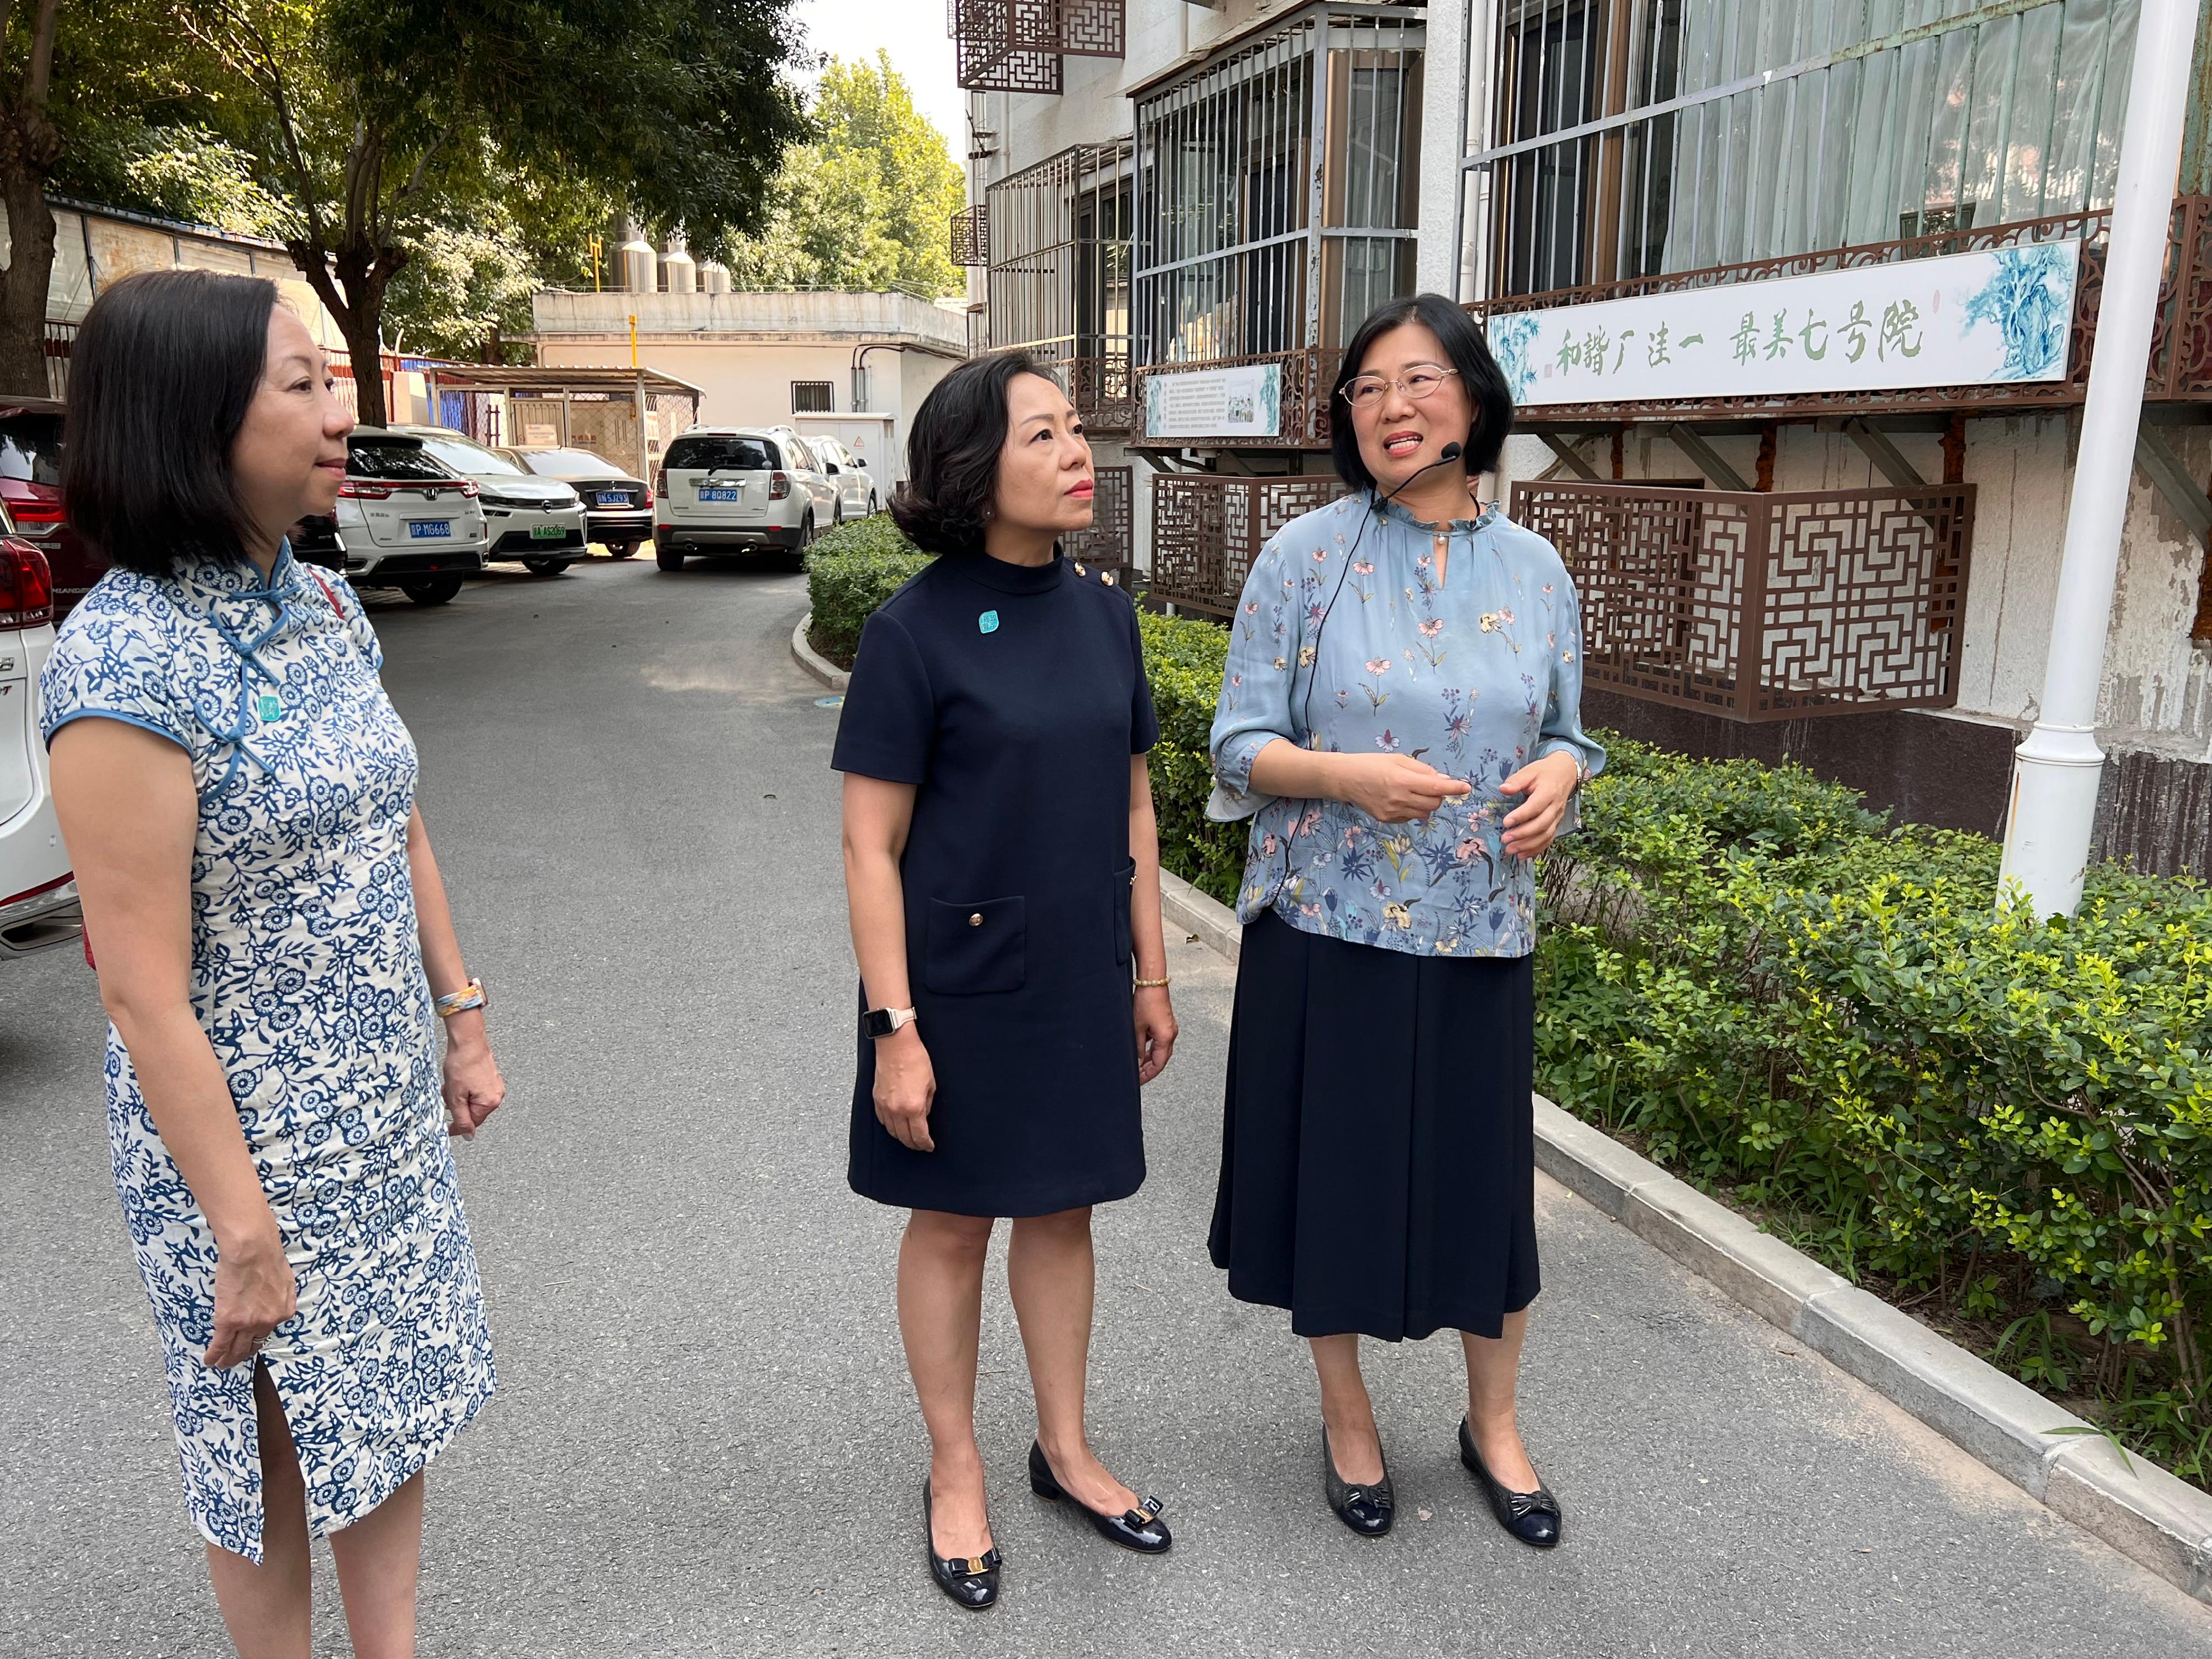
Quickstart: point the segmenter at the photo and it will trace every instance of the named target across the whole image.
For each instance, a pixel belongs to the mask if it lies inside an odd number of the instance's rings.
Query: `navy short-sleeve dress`
[[[1131,759],[1158,739],[1133,603],[1108,577],[1059,556],[1045,567],[1018,566],[978,554],[941,557],[896,593],[865,626],[831,762],[836,770],[919,786],[902,867],[911,992],[936,1080],[929,1153],[907,1149],[882,1127],[873,1108],[875,1043],[860,1036],[850,1131],[849,1183],[857,1193],[887,1205],[998,1218],[1037,1215],[1125,1198],[1145,1176],[1132,1000],[1130,904],[1134,868],[1128,845]]]

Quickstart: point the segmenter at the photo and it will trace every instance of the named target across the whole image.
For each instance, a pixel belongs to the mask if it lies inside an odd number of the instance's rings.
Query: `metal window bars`
[[[1516,295],[1974,227],[2089,211],[2111,203],[2139,0],[1952,0],[1941,7],[1904,0],[1505,0],[1497,13],[1488,139],[1462,165],[1488,177],[1489,292]]]
[[[1000,348],[1018,349],[1062,367],[1079,412],[1095,432],[1127,432],[1135,409],[1130,379],[1131,241],[1133,141],[1125,137],[1102,144],[1076,145],[994,184],[988,188],[990,335]]]
[[[1401,6],[1314,3],[1229,42],[1206,61],[1136,93],[1135,323],[1141,376],[1193,367],[1274,362],[1284,363],[1283,435],[1270,447],[1325,447],[1335,353],[1375,304],[1412,288],[1423,92],[1423,12]]]
[[[948,0],[948,30],[956,45],[956,81],[963,89],[1056,94],[1062,89],[1065,56],[1123,57],[1126,45],[1126,0]]]

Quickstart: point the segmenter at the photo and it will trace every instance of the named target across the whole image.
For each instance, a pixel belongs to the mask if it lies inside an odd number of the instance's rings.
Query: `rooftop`
[[[964,301],[949,306],[904,294],[818,290],[668,293],[604,292],[592,294],[547,289],[532,296],[534,333],[539,342],[599,337],[627,341],[632,316],[640,336],[665,341],[671,336],[690,336],[702,340],[912,344],[933,347],[964,357],[967,347]]]

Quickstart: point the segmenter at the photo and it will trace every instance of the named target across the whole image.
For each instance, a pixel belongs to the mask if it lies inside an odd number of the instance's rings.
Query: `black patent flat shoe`
[[[943,1559],[935,1556],[932,1519],[933,1497],[929,1478],[924,1477],[925,1550],[933,1583],[951,1600],[967,1610],[985,1611],[997,1604],[1000,1589],[999,1572],[1004,1558],[995,1546],[980,1557]]]
[[[1534,1492],[1513,1492],[1491,1476],[1473,1439],[1465,1417],[1458,1427],[1462,1462],[1474,1474],[1486,1493],[1492,1512],[1501,1527],[1521,1541],[1538,1548],[1553,1548],[1560,1540],[1562,1513],[1556,1498],[1540,1484]]]
[[[1380,1536],[1390,1531],[1395,1517],[1395,1501],[1385,1459],[1383,1477],[1376,1483],[1363,1486],[1345,1483],[1334,1467],[1325,1425],[1322,1431],[1325,1496],[1331,1509],[1348,1528],[1363,1536]]]
[[[1169,1550],[1172,1540],[1168,1527],[1158,1518],[1163,1506],[1156,1498],[1146,1497],[1137,1507],[1116,1516],[1103,1515],[1066,1492],[1057,1481],[1040,1446],[1034,1442],[1028,1459],[1031,1489],[1040,1497],[1054,1502],[1066,1497],[1077,1511],[1085,1516],[1103,1538],[1139,1553],[1157,1553]]]

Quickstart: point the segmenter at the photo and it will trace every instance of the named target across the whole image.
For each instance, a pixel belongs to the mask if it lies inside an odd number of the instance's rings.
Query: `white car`
[[[295,557],[342,569],[356,587],[396,586],[417,605],[441,605],[457,596],[466,576],[483,574],[488,538],[478,484],[426,450],[422,438],[384,428],[357,428],[348,435],[348,475],[340,487],[334,519],[303,520],[291,539]]]
[[[846,516],[836,479],[828,475],[806,441],[789,428],[695,428],[671,441],[659,471],[653,496],[653,536],[660,569],[680,570],[690,553],[721,556],[779,549],[799,560],[816,535],[834,526]]]
[[[494,561],[519,560],[533,574],[552,576],[586,554],[586,513],[576,489],[557,479],[541,477],[496,451],[447,428],[408,425],[388,428],[395,434],[419,439],[425,451],[460,474],[477,482],[489,540],[485,558]]]
[[[823,470],[837,485],[842,519],[852,520],[872,515],[880,509],[880,499],[875,481],[864,463],[835,438],[814,436],[805,440],[821,462]]]
[[[45,746],[39,723],[39,679],[53,645],[51,575],[41,551],[14,535],[3,515],[0,514],[0,960],[81,939],[82,915],[69,859],[61,840],[49,786]]]

